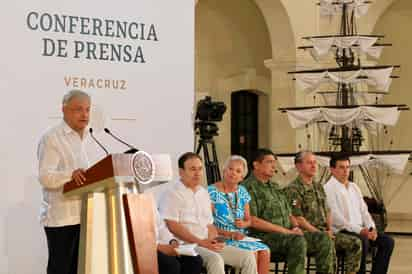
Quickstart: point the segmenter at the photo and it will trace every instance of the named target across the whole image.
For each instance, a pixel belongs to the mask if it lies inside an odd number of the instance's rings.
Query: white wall
[[[3,127],[0,134],[0,151],[3,156],[0,160],[0,180],[3,186],[3,197],[0,201],[0,273],[21,274],[45,273],[47,251],[44,233],[38,221],[38,210],[40,203],[40,187],[37,181],[37,163],[36,154],[37,142],[46,128],[59,122],[61,96],[74,85],[67,85],[68,77],[83,77],[89,80],[114,79],[127,82],[126,89],[102,88],[82,88],[92,95],[95,115],[92,124],[98,132],[105,125],[139,148],[151,153],[171,152],[174,164],[180,152],[193,150],[193,137],[191,116],[194,94],[194,1],[163,1],[157,0],[135,1],[122,0],[111,2],[73,0],[68,2],[46,0],[40,1],[16,1],[3,1],[0,5],[0,23],[2,27],[2,42],[0,46],[0,89],[2,100],[0,123]],[[29,29],[26,23],[27,16],[30,11],[54,14],[78,16],[143,23],[148,27],[154,24],[158,41],[138,40],[87,35],[76,33],[46,32]],[[146,63],[113,62],[87,59],[85,53],[74,59],[73,40],[122,44],[130,44],[135,50],[140,44]],[[42,56],[44,38],[67,40],[67,57]],[[127,149],[101,133],[96,134],[112,153]],[[95,161],[104,155],[95,144],[90,144],[89,150]]]
[[[218,123],[219,129],[219,136],[215,138],[219,161],[222,164],[226,157],[230,156],[231,146],[231,127],[230,123],[231,99],[231,93],[243,89],[258,90],[264,92],[270,92],[270,72],[264,65],[264,60],[271,58],[271,47],[270,38],[265,21],[260,10],[254,0],[230,0],[226,1],[212,0],[200,0],[196,7],[195,42],[196,50],[195,68],[196,72],[196,91],[205,92],[212,96],[213,100],[224,101],[227,106],[227,110],[223,117],[223,121]],[[261,119],[267,122],[259,129],[259,134],[263,140],[260,145],[268,145],[268,119],[267,115]],[[268,111],[267,106],[264,111]]]

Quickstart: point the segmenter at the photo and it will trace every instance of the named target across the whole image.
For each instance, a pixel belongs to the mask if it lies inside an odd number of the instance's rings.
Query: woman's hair
[[[244,157],[237,155],[232,155],[228,157],[223,166],[223,170],[227,169],[231,162],[238,161],[240,161],[242,163],[243,167],[243,177],[245,177],[248,173],[248,167],[246,159]]]

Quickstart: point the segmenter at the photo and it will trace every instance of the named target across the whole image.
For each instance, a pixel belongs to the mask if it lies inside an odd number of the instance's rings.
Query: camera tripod
[[[216,182],[221,180],[221,177],[219,167],[215,143],[212,137],[207,139],[200,137],[198,141],[196,152],[196,154],[199,154],[203,149],[203,153],[204,157],[203,158],[205,165],[207,181],[208,185],[210,185]]]

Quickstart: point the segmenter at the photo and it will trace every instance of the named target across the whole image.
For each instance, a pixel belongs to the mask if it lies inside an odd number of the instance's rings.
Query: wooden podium
[[[154,201],[150,194],[138,194],[133,168],[133,160],[134,154],[112,154],[107,156],[86,171],[86,182],[79,186],[73,181],[66,183],[63,191],[66,196],[82,196],[81,227],[78,274],[94,274],[93,265],[97,263],[107,263],[108,274],[158,274],[154,212]],[[94,195],[97,191],[105,194],[105,212],[98,212],[106,215],[106,235],[103,240],[107,240],[107,262],[102,261],[96,262],[96,258],[92,255],[93,235],[94,217],[96,213],[93,209]]]

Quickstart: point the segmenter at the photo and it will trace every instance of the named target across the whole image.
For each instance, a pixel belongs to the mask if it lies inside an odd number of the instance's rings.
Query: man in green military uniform
[[[292,215],[292,210],[289,202],[283,191],[277,183],[271,181],[275,171],[276,158],[272,151],[265,149],[260,149],[256,151],[251,163],[252,173],[243,183],[251,195],[250,208],[251,218],[252,222],[250,231],[253,236],[261,239],[270,246],[272,253],[279,254],[285,256],[287,261],[289,274],[304,274],[304,264],[307,251],[314,251],[317,259],[317,273],[328,274],[333,273],[333,245],[325,233],[317,233],[308,241],[299,227],[297,221]]]
[[[321,233],[328,236],[331,242],[335,242],[336,249],[345,253],[345,269],[346,273],[354,273],[358,271],[360,265],[361,255],[361,241],[354,236],[342,233],[333,234],[332,229],[332,221],[329,207],[328,206],[325,192],[321,184],[313,180],[317,170],[317,164],[315,156],[312,152],[306,151],[296,153],[295,160],[295,165],[300,175],[287,187],[286,192],[292,207],[292,214],[296,219],[301,229],[305,230],[305,238],[309,241],[313,241],[314,235]],[[332,250],[335,263],[336,257],[335,250]]]

